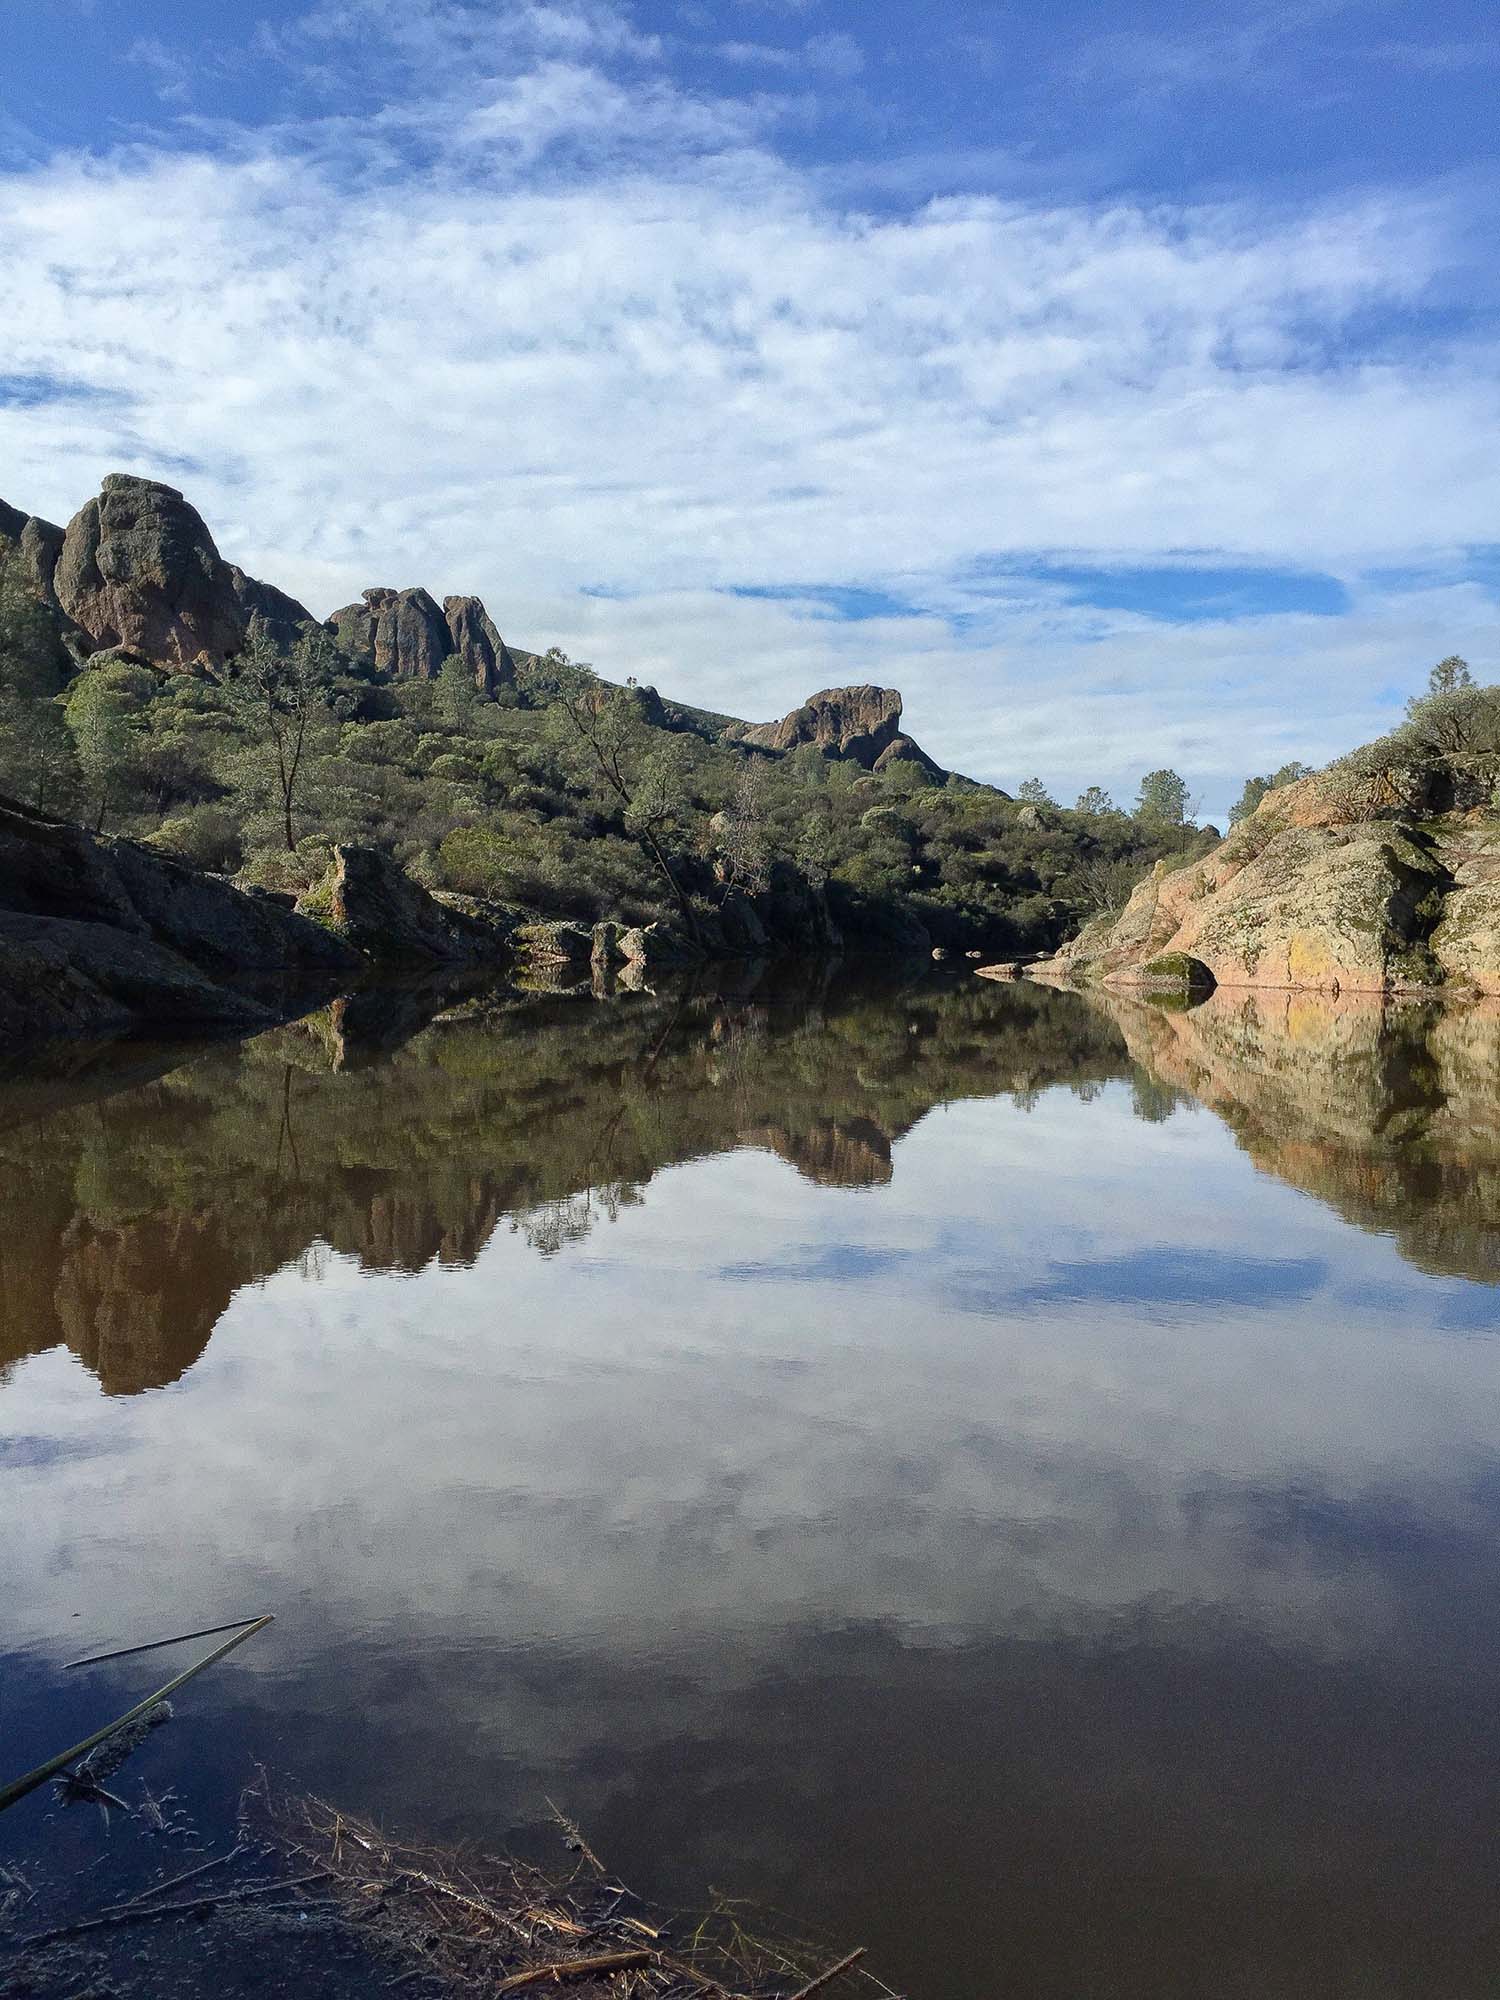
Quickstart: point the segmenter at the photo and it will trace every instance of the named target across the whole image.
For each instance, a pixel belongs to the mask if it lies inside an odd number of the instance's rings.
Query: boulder
[[[897,764],[915,764],[936,782],[941,782],[947,775],[939,765],[908,736],[898,733],[875,758],[872,767],[878,774]]]
[[[236,565],[229,565],[229,579],[246,636],[264,635],[281,650],[289,651],[299,637],[303,628],[317,623],[306,607],[276,587],[249,576]]]
[[[0,549],[13,550],[20,563],[22,573],[40,600],[53,610],[59,610],[55,589],[55,572],[64,542],[64,529],[34,516],[27,516],[0,500]]]
[[[595,932],[564,921],[536,921],[520,925],[512,934],[512,945],[519,959],[530,968],[547,965],[571,968],[581,977],[589,971],[594,956]]]
[[[627,965],[637,965],[644,969],[686,966],[702,962],[703,954],[697,947],[664,924],[656,922],[647,926],[631,928],[620,933],[617,941],[620,955]]]
[[[391,856],[372,848],[342,843],[335,845],[328,875],[301,898],[297,908],[382,965],[458,962],[509,956],[510,934],[504,926],[437,899],[409,876]]]
[[[0,911],[0,1036],[10,1048],[22,1042],[131,1033],[148,1029],[161,1034],[209,1028],[249,1030],[272,1024],[274,1013],[247,996],[212,982],[171,951],[138,934],[110,929],[107,925]]]
[[[214,1023],[249,1027],[274,1018],[263,1005],[235,988],[244,976],[271,975],[283,983],[324,978],[362,966],[360,955],[322,929],[267,899],[250,897],[224,881],[128,841],[98,838],[76,825],[50,818],[0,798],[0,1029],[12,1036],[171,1030]]]

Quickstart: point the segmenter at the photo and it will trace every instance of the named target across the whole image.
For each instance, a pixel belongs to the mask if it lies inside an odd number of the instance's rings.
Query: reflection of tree
[[[1074,996],[983,982],[884,995],[819,978],[802,987],[627,996],[602,1006],[555,998],[475,1002],[433,1021],[437,998],[417,994],[345,1004],[237,1048],[202,1052],[162,1076],[138,1067],[120,1088],[19,1085],[0,1090],[0,1167],[7,1189],[7,1226],[0,1241],[0,1361],[66,1342],[119,1393],[172,1381],[198,1356],[236,1288],[309,1255],[354,1257],[368,1268],[416,1271],[432,1261],[466,1264],[506,1219],[543,1255],[555,1256],[632,1201],[663,1166],[745,1145],[765,1146],[819,1183],[876,1188],[892,1177],[892,1142],[937,1102],[1123,1073],[1119,1034]]]

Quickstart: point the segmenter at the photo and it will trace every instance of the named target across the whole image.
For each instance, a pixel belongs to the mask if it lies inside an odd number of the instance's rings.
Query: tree
[[[723,814],[718,844],[724,867],[724,878],[727,886],[738,886],[755,893],[765,888],[768,878],[768,856],[766,822],[760,792],[760,774],[756,763],[747,760],[738,772],[733,799]]]
[[[471,733],[477,708],[482,698],[475,678],[458,655],[451,655],[442,663],[437,676],[438,708],[443,717],[458,734]]]
[[[1475,684],[1468,663],[1458,655],[1445,657],[1432,668],[1429,675],[1428,697],[1448,695],[1473,688]],[[1408,710],[1415,704],[1408,704]]]
[[[65,704],[65,724],[71,739],[85,801],[96,834],[103,832],[107,815],[136,776],[136,732],[132,723],[129,698],[106,671],[81,673],[70,690]]]
[[[315,723],[327,717],[337,656],[331,641],[321,632],[309,631],[299,638],[289,654],[281,653],[266,634],[254,631],[224,684],[226,694],[270,765],[287,852],[296,852],[294,816],[303,779],[310,732]]]
[[[1252,814],[1270,791],[1312,775],[1312,767],[1292,759],[1272,774],[1247,778],[1238,801],[1229,811],[1230,824],[1237,824]]]
[[[693,938],[698,938],[700,924],[670,854],[689,806],[683,773],[684,747],[681,739],[670,735],[660,747],[650,746],[649,737],[659,735],[643,718],[633,682],[621,687],[606,686],[586,664],[571,662],[560,648],[552,647],[529,677],[529,685],[545,695],[564,735],[582,750],[595,776],[619,807],[627,832],[638,841],[666,883]]]
[[[1055,807],[1056,802],[1051,796],[1042,780],[1036,777],[1029,777],[1020,784],[1017,795],[1020,800],[1026,803],[1038,806]]]
[[[1163,825],[1177,826],[1185,824],[1189,817],[1190,800],[1186,782],[1171,768],[1162,768],[1146,773],[1141,782],[1135,812],[1136,819]]]
[[[1077,799],[1075,810],[1095,817],[1116,811],[1113,799],[1107,791],[1095,784],[1087,788]]]

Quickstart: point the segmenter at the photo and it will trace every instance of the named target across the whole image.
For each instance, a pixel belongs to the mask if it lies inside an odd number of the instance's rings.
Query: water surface
[[[1493,1836],[1500,1813],[1500,1258],[1500,1024],[1488,1016],[1233,999],[1181,1013],[980,982],[870,989],[812,978],[725,994],[520,997],[431,1011],[368,996],[234,1049],[110,1052],[0,1088],[0,1451],[6,1775],[149,1686],[140,1666],[58,1677],[71,1654],[180,1625],[274,1608],[278,1625],[186,1696],[140,1765],[209,1812],[257,1756],[355,1808],[437,1837],[504,1839],[559,1801],[638,1890],[693,1905],[713,1886],[795,1911],[915,1996],[1492,1995],[1500,1984]],[[40,1798],[0,1821],[7,1852],[47,1837]]]

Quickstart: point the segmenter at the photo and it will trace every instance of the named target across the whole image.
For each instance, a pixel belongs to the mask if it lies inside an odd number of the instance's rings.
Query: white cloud
[[[1370,193],[1290,212],[961,197],[878,218],[833,203],[767,148],[778,106],[693,97],[648,67],[649,49],[605,8],[487,10],[363,1],[322,11],[295,39],[301,51],[378,27],[425,80],[417,105],[209,137],[185,150],[136,149],[0,174],[0,310],[7,372],[74,386],[50,403],[0,406],[0,489],[14,503],[63,516],[117,466],[163,475],[191,492],[229,554],[326,610],[374,581],[481,590],[519,640],[563,639],[610,671],[643,671],[671,693],[758,716],[851,674],[903,686],[911,729],[943,757],[1004,783],[1037,768],[1062,788],[1098,777],[1117,785],[1172,744],[1211,799],[1245,766],[1340,747],[1369,722],[1369,691],[1457,646],[1485,664],[1487,604],[1475,593],[1361,603],[1350,619],[1281,619],[1191,629],[1096,615],[1035,590],[977,597],[960,583],[983,558],[1065,550],[1096,560],[1149,561],[1181,549],[1342,573],[1492,539],[1500,514],[1495,347],[1479,335],[1414,348],[1405,330],[1458,254],[1438,203]],[[841,626],[810,606],[724,596],[732,586],[872,585],[948,618]]]

